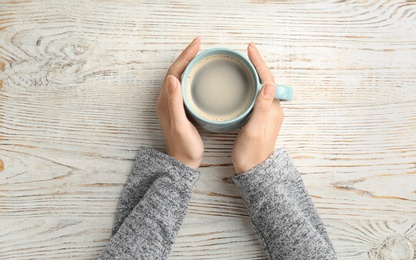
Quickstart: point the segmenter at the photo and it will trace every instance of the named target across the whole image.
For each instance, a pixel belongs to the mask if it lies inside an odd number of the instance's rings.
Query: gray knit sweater
[[[169,156],[156,150],[142,147],[139,151],[131,174],[121,196],[111,239],[99,258],[107,260],[112,259],[166,259],[184,218],[187,210],[193,188],[199,176],[199,172],[189,167]],[[241,175],[234,177],[234,182],[239,188],[249,211],[253,225],[267,254],[270,259],[336,259],[335,253],[324,226],[306,190],[300,175],[292,164],[289,156],[284,149],[279,149],[264,162]]]

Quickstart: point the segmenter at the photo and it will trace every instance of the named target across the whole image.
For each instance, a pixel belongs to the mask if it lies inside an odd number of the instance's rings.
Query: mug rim
[[[232,124],[240,121],[246,117],[252,110],[258,93],[259,83],[259,77],[256,70],[254,66],[249,59],[239,52],[232,49],[226,48],[213,48],[204,51],[196,55],[186,67],[182,74],[181,79],[183,101],[186,108],[191,114],[194,117],[201,121],[205,122],[209,124],[218,125]],[[188,76],[190,72],[198,62],[207,57],[215,54],[229,54],[243,63],[247,68],[252,75],[254,83],[254,94],[250,104],[245,111],[236,117],[228,120],[220,121],[212,120],[201,116],[193,110],[187,99],[186,92],[186,83]]]

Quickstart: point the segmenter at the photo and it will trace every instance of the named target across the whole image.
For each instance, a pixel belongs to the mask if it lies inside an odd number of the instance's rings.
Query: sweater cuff
[[[173,157],[166,154],[155,149],[141,146],[143,147],[139,148],[137,156],[135,166],[141,166],[139,167],[147,166],[151,172],[154,172],[163,173],[161,172],[178,173],[174,175],[177,181],[183,181],[187,186],[192,188],[194,186],[200,175],[199,171],[190,167],[178,160]],[[141,171],[134,169],[133,173]]]
[[[259,189],[259,187],[263,187],[267,186],[271,183],[279,183],[283,182],[292,181],[300,177],[300,176],[295,167],[292,163],[290,156],[284,148],[281,148],[277,150],[263,162],[251,169],[239,175],[233,176],[233,180],[235,184],[239,187],[243,194],[249,194]]]

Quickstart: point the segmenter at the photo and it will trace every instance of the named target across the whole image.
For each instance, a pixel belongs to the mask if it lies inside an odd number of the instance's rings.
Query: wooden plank
[[[296,99],[282,104],[285,112],[285,121],[275,148],[285,146],[302,175],[305,183],[325,224],[340,259],[382,259],[388,255],[393,259],[416,259],[416,133],[416,3],[412,1],[342,1],[336,2],[236,1],[73,1],[69,2],[45,1],[0,1],[0,224],[0,259],[95,259],[108,241],[118,198],[132,166],[137,149],[141,145],[164,149],[164,144],[155,109],[155,103],[167,69],[186,44],[199,34],[202,40],[202,49],[223,46],[245,52],[248,42],[255,41],[279,83],[293,85]],[[233,173],[230,154],[237,133],[213,134],[202,131],[206,153],[201,169],[202,175],[194,190],[188,213],[169,259],[266,259],[265,255],[251,226],[245,206],[231,179]]]

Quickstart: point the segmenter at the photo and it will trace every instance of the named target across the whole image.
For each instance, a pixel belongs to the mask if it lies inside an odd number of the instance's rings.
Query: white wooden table
[[[132,166],[138,147],[142,145],[163,149],[164,144],[155,109],[155,104],[166,70],[185,46],[196,36],[202,37],[202,50],[214,47],[229,47],[245,53],[248,42],[256,43],[279,83],[294,86],[295,100],[283,104],[286,117],[276,148],[283,146],[287,148],[300,172],[330,235],[340,259],[415,259],[416,243],[416,1],[268,1],[106,1],[102,0],[90,1],[22,1],[0,0],[0,259],[95,259],[108,241],[118,198]],[[265,255],[255,235],[242,200],[231,180],[233,173],[230,154],[236,133],[214,134],[202,132],[206,150],[200,178],[195,188],[189,211],[169,259],[266,259]]]

